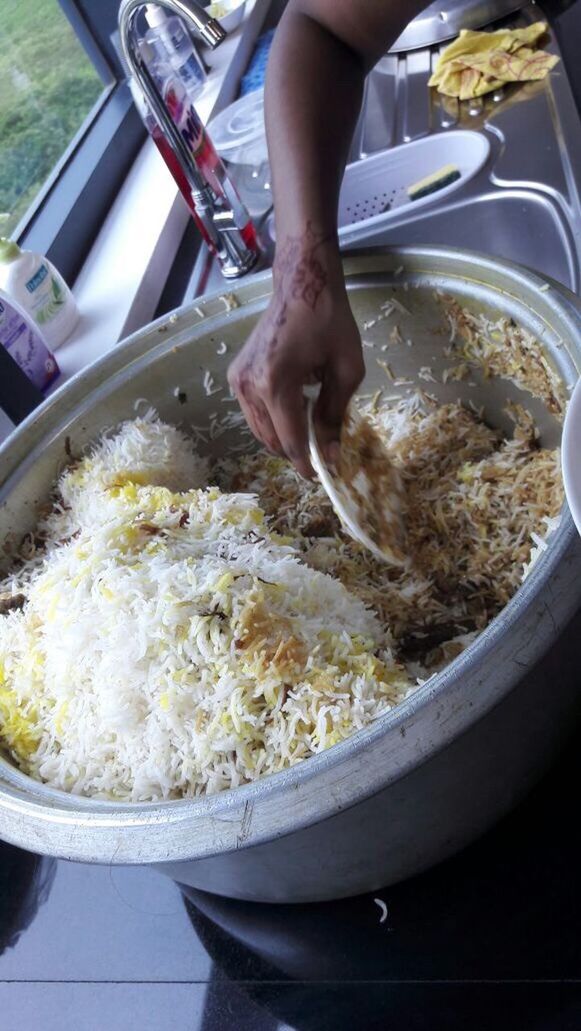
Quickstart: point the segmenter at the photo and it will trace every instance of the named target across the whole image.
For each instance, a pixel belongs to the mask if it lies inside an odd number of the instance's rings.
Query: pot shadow
[[[56,860],[24,851],[0,840],[0,955],[17,944],[23,932],[31,925],[40,907],[47,899],[53,883],[56,871]]]
[[[577,818],[577,786],[581,781],[581,737],[575,738],[552,771],[512,814],[466,850],[422,875],[370,895],[321,904],[273,905],[231,900],[182,886],[187,911],[196,933],[215,964],[213,988],[208,997],[208,1029],[235,1026],[238,1031],[277,1025],[257,1023],[258,1012],[244,1024],[239,1007],[236,1024],[217,1024],[211,1009],[225,1005],[231,991],[244,995],[265,1012],[301,1031],[338,1031],[345,1028],[453,1031],[457,1028],[525,1028],[529,1031],[557,1031],[581,1028],[581,830]]]

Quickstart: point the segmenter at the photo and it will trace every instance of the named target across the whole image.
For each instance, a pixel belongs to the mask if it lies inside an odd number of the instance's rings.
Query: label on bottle
[[[46,325],[62,312],[67,299],[60,283],[49,271],[44,262],[34,275],[25,284],[26,290],[32,295],[31,300],[27,303],[27,307],[40,327]]]
[[[0,342],[32,382],[40,389],[44,389],[55,379],[59,372],[58,364],[41,337],[32,325],[28,325],[18,310],[0,299]]]
[[[188,89],[196,89],[204,84],[204,75],[203,71],[196,61],[193,53],[186,61],[177,68],[177,73]]]
[[[28,292],[33,294],[46,278],[48,274],[48,269],[43,263],[33,277],[27,281],[25,285]]]
[[[210,184],[216,193],[226,201],[232,211],[236,225],[241,229],[249,223],[249,215],[239,196],[235,187],[228,175],[220,158],[217,154],[213,145],[198,114],[193,106],[189,105],[185,110],[178,126],[180,132],[205,180]]]
[[[164,79],[160,76],[158,82],[166,107],[171,119],[184,141],[205,182],[210,186],[218,198],[227,204],[233,216],[233,222],[242,233],[251,225],[248,212],[215,149],[194,106],[189,99],[187,91],[180,79],[176,82],[169,76]]]
[[[192,106],[188,106],[185,110],[184,116],[180,120],[178,126],[182,136],[193,156],[198,159],[204,146],[205,140],[205,134],[204,127],[195,110]]]

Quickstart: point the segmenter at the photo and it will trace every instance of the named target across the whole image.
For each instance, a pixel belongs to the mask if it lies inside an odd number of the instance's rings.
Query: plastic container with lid
[[[208,128],[216,151],[227,164],[242,198],[252,215],[262,214],[272,206],[272,196],[270,186],[270,174],[264,117],[264,91],[260,89],[244,96],[223,110],[209,123]]]

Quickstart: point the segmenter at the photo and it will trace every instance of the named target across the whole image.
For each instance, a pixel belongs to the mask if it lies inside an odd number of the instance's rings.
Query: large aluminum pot
[[[153,865],[185,883],[220,894],[263,901],[320,900],[370,890],[418,872],[466,844],[512,806],[544,768],[572,722],[578,700],[578,635],[572,622],[581,601],[581,545],[567,510],[542,559],[509,605],[472,646],[445,671],[416,691],[410,699],[365,731],[290,770],[237,790],[193,801],[130,805],[74,797],[35,783],[0,759],[0,836],[27,849],[81,861]],[[62,388],[18,429],[1,451],[0,529],[4,537],[19,536],[34,525],[37,510],[66,459],[67,437],[76,450],[121,419],[133,416],[137,399],[146,398],[166,419],[204,427],[221,408],[220,393],[207,397],[202,381],[206,369],[224,386],[227,363],[270,299],[271,275],[261,274],[236,287],[235,299],[212,296],[140,331]],[[359,254],[346,260],[347,281],[354,311],[360,325],[377,317],[381,302],[394,295],[412,314],[401,316],[402,330],[415,344],[391,359],[395,372],[416,380],[419,367],[430,364],[435,373],[450,362],[442,355],[449,338],[435,290],[451,292],[475,310],[511,316],[538,336],[559,373],[572,386],[581,364],[580,305],[572,295],[517,266],[443,248],[402,249],[396,252]],[[491,380],[480,385],[431,383],[429,388],[445,400],[463,396],[482,404],[491,421],[499,421],[506,395],[528,397],[506,384]],[[531,404],[547,444],[557,443],[561,426],[534,400]],[[369,365],[366,389],[385,384],[384,373],[366,348]],[[210,441],[209,448],[217,454],[239,439],[235,429]]]

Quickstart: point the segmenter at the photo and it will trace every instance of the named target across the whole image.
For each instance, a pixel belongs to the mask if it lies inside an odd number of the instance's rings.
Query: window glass
[[[56,0],[0,0],[0,235],[10,235],[23,217],[103,92],[103,83]]]

